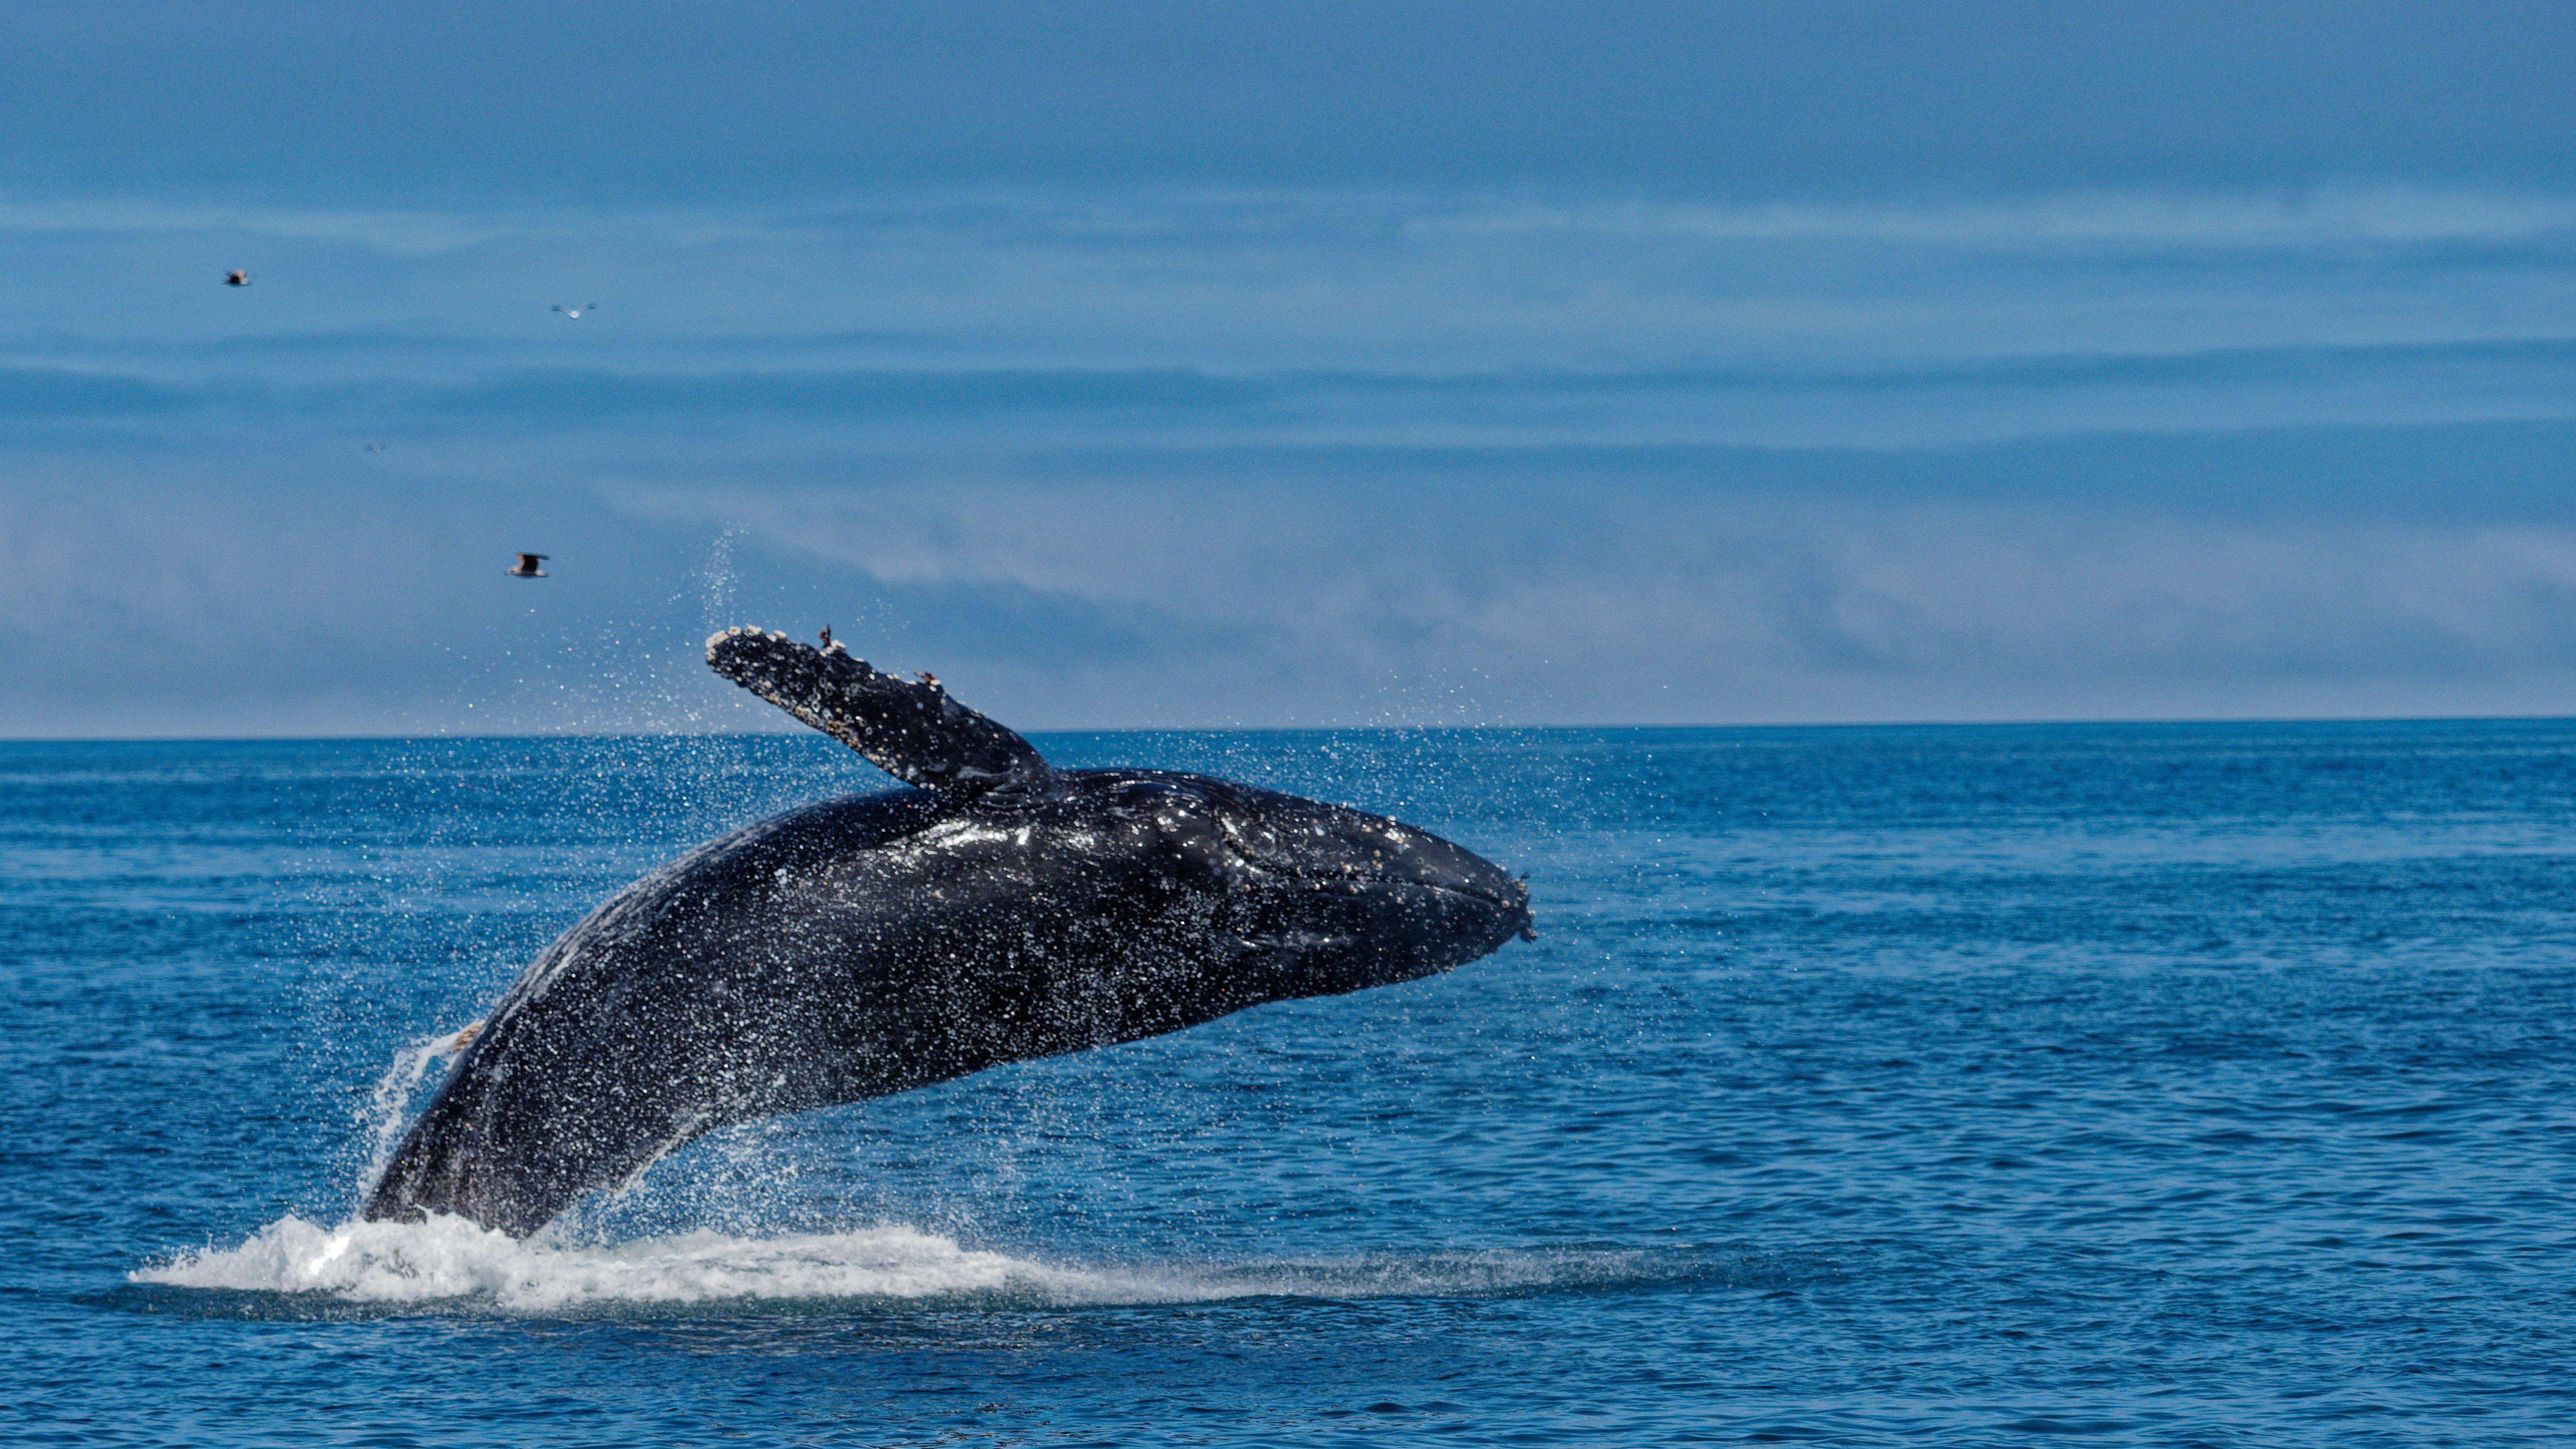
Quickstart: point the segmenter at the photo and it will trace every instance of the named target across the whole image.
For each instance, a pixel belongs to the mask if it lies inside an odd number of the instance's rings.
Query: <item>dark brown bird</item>
[[[506,572],[511,576],[521,578],[540,578],[549,576],[538,566],[550,556],[540,554],[519,553],[517,565]]]
[[[225,285],[238,287],[248,285],[250,280],[246,271],[237,269],[229,272],[225,279]]]
[[[820,631],[820,640],[825,649],[829,649],[832,643],[832,635],[830,627],[826,625]]]

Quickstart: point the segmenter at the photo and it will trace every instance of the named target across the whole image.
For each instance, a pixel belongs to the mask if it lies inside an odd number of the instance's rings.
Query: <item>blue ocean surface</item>
[[[546,941],[655,862],[781,807],[887,782],[822,737],[0,745],[0,1437],[65,1444],[1494,1444],[1711,1442],[2383,1445],[2576,1443],[2576,723],[2463,723],[1038,736],[1052,760],[1201,770],[1401,815],[1532,875],[1540,938],[1427,982],[1249,1011],[1187,1032],[716,1134],[526,1244],[448,1224],[350,1224],[369,1167],[439,1079],[438,1039],[475,1020]]]

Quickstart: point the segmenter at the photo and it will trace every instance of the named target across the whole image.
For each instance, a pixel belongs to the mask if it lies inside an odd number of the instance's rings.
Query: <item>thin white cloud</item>
[[[1469,191],[1103,188],[900,190],[831,203],[722,208],[394,209],[265,206],[136,195],[72,196],[0,193],[0,233],[231,233],[359,244],[397,256],[436,256],[510,237],[549,238],[609,234],[680,248],[817,237],[1016,246],[1068,244],[1138,250],[1203,250],[1539,235],[1610,240],[1679,239],[1739,243],[1854,241],[2003,249],[2091,244],[2196,248],[2330,248],[2358,244],[2511,243],[2576,234],[2576,198],[2524,191],[2375,187],[2311,188],[2294,191],[2077,192],[1959,201],[1909,199],[1731,204],[1552,198]]]
[[[461,251],[531,229],[525,220],[450,211],[424,210],[390,211],[246,206],[233,204],[179,202],[143,197],[116,197],[71,199],[0,195],[0,237],[75,234],[149,236],[222,234],[352,244],[396,257],[427,257]]]
[[[1960,202],[1879,201],[1824,204],[1774,203],[1734,206],[1629,202],[1564,205],[1529,204],[1424,209],[1406,228],[1415,234],[1498,235],[1524,233],[1613,238],[1688,238],[1724,242],[1869,241],[1995,250],[2094,245],[2121,247],[2307,249],[2438,243],[2511,243],[2576,234],[2576,199],[2536,194],[2385,188],[2312,190],[2293,193],[2083,193]]]

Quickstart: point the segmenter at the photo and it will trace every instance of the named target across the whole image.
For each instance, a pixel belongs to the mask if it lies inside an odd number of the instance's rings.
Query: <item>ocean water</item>
[[[0,745],[0,1438],[68,1444],[1493,1444],[1710,1442],[2385,1445],[2576,1443],[2576,894],[2576,723],[1041,736],[1051,759],[1200,769],[1400,814],[1532,874],[1541,938],[1426,983],[1254,1010],[1189,1032],[716,1135],[527,1244],[448,1224],[349,1225],[368,1168],[443,1069],[437,1041],[475,1018],[547,939],[649,865],[739,822],[883,779],[820,737]]]

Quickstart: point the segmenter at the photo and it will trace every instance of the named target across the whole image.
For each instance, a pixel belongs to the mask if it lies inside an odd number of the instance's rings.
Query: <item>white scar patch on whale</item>
[[[1029,843],[1032,832],[1025,826],[1015,830],[992,827],[972,820],[952,820],[933,825],[919,832],[914,838],[924,848],[944,848],[975,844],[1017,843],[1024,846]]]
[[[1025,849],[1033,842],[1035,831],[1030,827],[1001,828],[971,820],[949,820],[926,828],[906,839],[889,844],[884,849],[889,860],[911,862],[939,854],[984,845],[1011,845]]]

